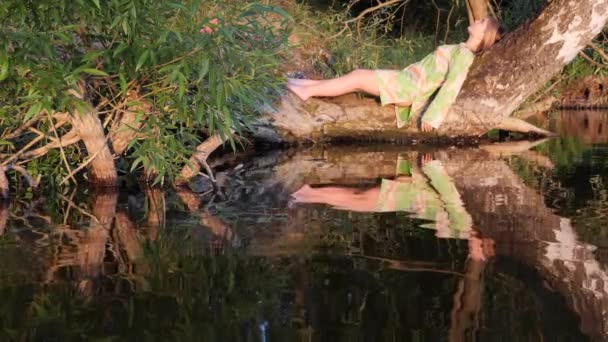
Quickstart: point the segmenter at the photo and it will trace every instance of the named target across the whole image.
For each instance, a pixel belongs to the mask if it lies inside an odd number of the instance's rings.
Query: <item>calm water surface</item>
[[[140,192],[102,193],[83,190],[61,195],[17,199],[0,208],[0,340],[30,341],[130,340],[136,341],[608,341],[608,126],[608,114],[591,112],[554,113],[550,124],[562,137],[542,142],[507,142],[472,148],[420,149],[394,146],[344,147],[268,153],[237,165],[219,166],[220,194],[151,190]]]

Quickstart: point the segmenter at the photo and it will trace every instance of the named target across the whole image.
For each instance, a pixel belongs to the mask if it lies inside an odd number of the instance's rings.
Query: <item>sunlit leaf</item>
[[[145,50],[139,58],[137,62],[137,64],[135,70],[138,71],[146,62],[149,56],[150,52],[150,50]]]
[[[85,68],[81,70],[83,71],[82,72],[95,76],[109,76],[108,74],[103,71],[97,69],[91,68]]]

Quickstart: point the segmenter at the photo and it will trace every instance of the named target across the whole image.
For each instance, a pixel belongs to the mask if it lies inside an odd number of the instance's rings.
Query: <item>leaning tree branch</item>
[[[591,64],[596,67],[603,68],[608,68],[608,65],[600,63],[594,60],[582,51],[581,51],[577,54],[580,56],[584,59]]]
[[[81,139],[75,130],[72,130],[65,134],[59,139],[54,138],[55,141],[53,141],[45,145],[33,150],[24,152],[20,157],[21,159],[34,158],[38,158],[46,154],[53,149],[59,148],[60,146],[65,147],[72,145],[80,141]]]
[[[10,168],[18,172],[25,178],[32,189],[36,190],[40,183],[41,177],[40,173],[36,179],[33,178],[26,169],[21,166],[12,164],[14,165],[10,165]]]
[[[17,137],[40,120],[42,117],[42,113],[39,113],[27,121],[22,125],[7,135],[3,137],[0,138],[4,140],[9,140],[13,139]]]
[[[590,47],[604,60],[604,62],[608,63],[608,54],[602,49],[596,45],[592,42],[591,42],[587,45]]]
[[[18,158],[23,154],[26,152],[33,146],[41,140],[45,138],[44,137],[39,135],[27,144],[20,150],[14,154],[2,163],[2,166],[5,166],[9,164],[14,160]]]
[[[55,136],[56,137],[60,152],[61,157],[63,161],[68,172],[69,173],[71,174],[71,168],[67,159],[65,152],[61,143],[60,137],[55,126],[55,124],[53,121],[53,119],[49,113],[47,113],[51,127]],[[77,184],[76,180],[73,176],[71,177],[75,184]]]
[[[368,8],[360,13],[357,17],[350,19],[345,21],[343,29],[334,35],[327,37],[324,41],[332,40],[338,37],[343,33],[349,28],[349,24],[355,22],[357,23],[357,30],[360,39],[360,22],[363,17],[369,13],[373,12],[380,9],[394,4],[400,2],[404,0],[390,0],[383,3],[379,3],[378,5]],[[409,0],[405,0],[407,3]]]
[[[201,167],[204,167],[207,172],[210,179],[215,183],[215,179],[211,169],[207,162],[209,155],[224,143],[228,138],[228,136],[223,136],[219,134],[214,134],[208,138],[198,146],[186,165],[182,169],[178,178],[176,181],[176,185],[184,185],[192,178],[200,174]],[[230,135],[233,132],[232,129]]]

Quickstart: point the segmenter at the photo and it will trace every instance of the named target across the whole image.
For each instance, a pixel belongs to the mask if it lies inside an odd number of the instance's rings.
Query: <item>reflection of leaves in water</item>
[[[537,147],[537,150],[541,153],[549,157],[558,168],[569,169],[573,165],[581,161],[585,152],[591,147],[584,144],[580,138],[572,136],[565,136],[556,139],[552,139]]]
[[[5,299],[0,306],[5,337],[16,336],[27,336],[34,340],[41,338],[84,339],[98,336],[119,335],[124,338],[150,335],[156,340],[183,340],[194,339],[215,340],[223,336],[228,339],[241,339],[248,334],[257,334],[256,321],[272,315],[287,282],[283,272],[277,271],[268,259],[250,257],[234,252],[228,251],[221,255],[210,255],[202,244],[184,238],[183,234],[165,234],[156,241],[147,243],[144,254],[135,267],[136,273],[130,281],[135,286],[129,286],[126,278],[111,273],[93,281],[100,284],[90,298],[79,294],[77,284],[54,284],[47,287],[39,285],[33,276],[11,277],[14,271],[6,267],[1,268],[0,280],[13,279],[12,283],[4,280],[0,286],[0,291]],[[5,320],[4,317],[19,318],[13,322]],[[6,249],[2,248],[2,257],[8,257]],[[251,324],[250,330],[242,328]]]
[[[550,157],[555,164],[555,169],[551,170],[540,168],[520,158],[511,158],[511,167],[524,181],[528,185],[542,192],[548,205],[557,210],[560,215],[571,218],[582,241],[587,242],[599,247],[608,247],[608,229],[604,226],[608,219],[608,149],[603,145],[585,145],[581,140],[571,136],[567,136],[557,139],[553,139],[538,147],[539,151]],[[608,253],[600,250],[598,256],[603,260],[608,260]]]

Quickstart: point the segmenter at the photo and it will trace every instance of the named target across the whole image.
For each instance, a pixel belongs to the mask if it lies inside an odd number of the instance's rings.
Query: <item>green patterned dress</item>
[[[380,97],[382,105],[395,104],[398,128],[406,125],[410,118],[423,114],[421,120],[436,128],[441,125],[460,90],[475,56],[462,42],[456,45],[443,45],[438,47],[434,53],[430,54],[420,61],[409,66],[402,70],[376,70],[376,78],[380,91]],[[429,102],[435,93],[435,97]]]
[[[469,238],[472,231],[473,219],[465,209],[464,204],[453,181],[443,167],[440,161],[436,160],[426,163],[422,168],[422,174],[415,168],[411,168],[406,160],[399,158],[397,166],[397,174],[407,174],[411,177],[406,181],[397,181],[386,179],[382,179],[376,210],[382,212],[404,211],[409,213],[416,218],[433,221],[420,226],[436,230],[436,236],[442,238],[457,238],[464,239]]]

